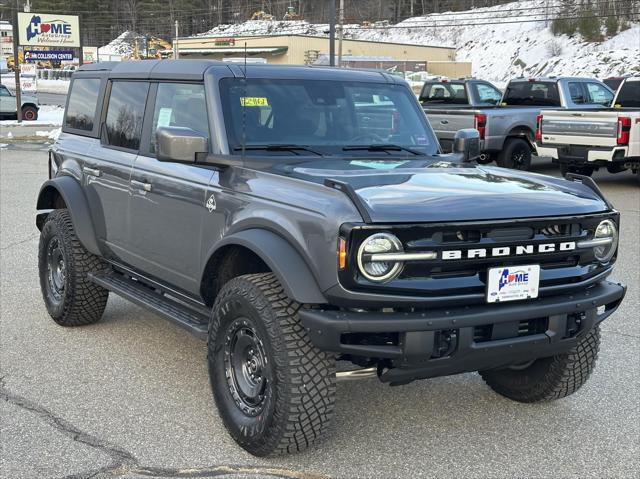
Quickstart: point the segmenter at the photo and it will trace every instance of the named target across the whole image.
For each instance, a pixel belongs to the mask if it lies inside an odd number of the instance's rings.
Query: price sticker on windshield
[[[252,107],[269,106],[267,97],[240,97],[240,102],[242,106],[248,107]]]

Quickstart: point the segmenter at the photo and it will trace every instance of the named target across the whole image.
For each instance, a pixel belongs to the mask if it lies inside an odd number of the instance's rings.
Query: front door
[[[195,294],[199,289],[199,275],[201,271],[201,244],[203,223],[211,215],[206,206],[208,185],[215,171],[207,167],[156,160],[155,130],[161,126],[177,126],[189,128],[209,138],[204,86],[196,83],[159,83],[151,87],[151,98],[155,93],[155,102],[150,100],[149,107],[153,106],[153,113],[146,114],[149,125],[148,138],[135,162],[131,178],[130,225],[129,248],[134,256],[133,266],[161,280]]]

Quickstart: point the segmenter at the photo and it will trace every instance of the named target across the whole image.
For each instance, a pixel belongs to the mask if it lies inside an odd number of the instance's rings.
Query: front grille
[[[574,243],[591,238],[596,226],[605,218],[615,218],[614,214],[597,214],[580,217],[464,223],[405,225],[395,225],[387,227],[354,227],[344,234],[349,238],[349,265],[357,265],[356,255],[358,247],[363,240],[375,232],[385,231],[397,236],[407,253],[433,251],[437,253],[437,259],[406,262],[400,275],[393,280],[383,284],[371,282],[360,275],[357,266],[340,273],[340,281],[348,289],[395,294],[407,294],[443,298],[449,296],[474,295],[476,302],[482,301],[486,292],[487,275],[490,268],[531,264],[540,265],[540,288],[543,296],[545,287],[569,286],[597,275],[610,266],[603,266],[596,261],[590,249],[560,249],[561,244]],[[492,248],[509,248],[509,255],[492,256]],[[460,251],[460,257],[445,259],[443,251]],[[540,244],[555,244],[556,251],[539,251]],[[470,254],[469,250],[482,250],[486,252],[485,257]]]

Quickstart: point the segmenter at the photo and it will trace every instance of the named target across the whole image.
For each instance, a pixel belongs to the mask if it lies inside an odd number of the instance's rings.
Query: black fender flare
[[[325,304],[327,301],[309,267],[300,254],[289,242],[280,236],[268,230],[259,228],[251,228],[234,233],[222,239],[209,253],[206,264],[217,251],[226,246],[237,245],[249,249],[262,259],[279,280],[286,294],[292,299],[302,304]]]
[[[528,143],[532,150],[532,152],[535,152],[535,141],[533,140],[535,133],[528,125],[522,124],[520,125],[516,125],[511,128],[507,134],[505,138],[505,142],[511,138],[519,138],[524,140]]]
[[[42,186],[38,195],[36,210],[51,210],[56,208],[55,201],[58,194],[62,197],[70,214],[76,235],[83,246],[90,252],[96,255],[101,255],[96,236],[87,200],[85,195],[78,181],[74,178],[70,176],[62,176],[46,181]],[[36,225],[40,231],[50,211],[39,212],[36,218]]]

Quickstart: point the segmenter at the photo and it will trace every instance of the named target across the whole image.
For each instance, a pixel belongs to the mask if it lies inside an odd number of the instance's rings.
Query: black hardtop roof
[[[184,59],[180,60],[148,60],[113,62],[103,62],[84,65],[78,70],[79,76],[96,72],[108,72],[109,78],[132,79],[202,80],[207,70],[214,68],[221,69],[236,77],[246,76],[252,78],[309,79],[345,81],[362,81],[386,83],[403,83],[403,79],[381,71],[295,65],[251,64],[231,63],[213,60]]]

